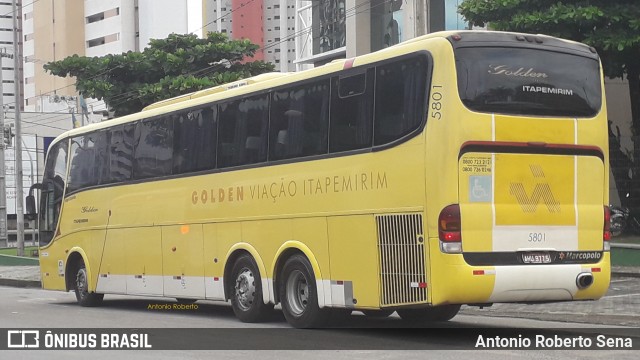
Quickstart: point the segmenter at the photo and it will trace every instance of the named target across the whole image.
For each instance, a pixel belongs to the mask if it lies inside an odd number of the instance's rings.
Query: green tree
[[[77,91],[85,97],[104,100],[111,110],[118,116],[134,113],[154,102],[274,70],[274,65],[260,61],[245,61],[254,54],[259,47],[248,40],[229,40],[225,34],[210,32],[203,40],[192,34],[185,35],[171,34],[165,39],[152,39],[147,48],[140,52],[129,52],[115,55],[111,54],[100,57],[90,57],[73,55],[59,61],[50,62],[44,65],[44,69],[54,75],[64,77],[75,77]]]
[[[605,75],[614,78],[626,76],[628,80],[631,103],[632,125],[632,133],[635,137],[633,154],[624,154],[619,148],[619,130],[614,133],[610,130],[611,137],[612,169],[618,190],[624,205],[629,206],[635,213],[640,215],[640,132],[640,1],[636,0],[464,0],[458,10],[472,25],[483,26],[488,23],[489,28],[497,30],[547,34],[584,43],[594,47],[600,55]],[[631,195],[629,199],[625,197],[628,190]]]

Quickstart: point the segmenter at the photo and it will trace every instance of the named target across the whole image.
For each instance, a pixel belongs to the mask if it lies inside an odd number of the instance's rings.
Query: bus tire
[[[267,316],[274,307],[270,304],[265,304],[263,300],[262,284],[260,274],[257,266],[253,258],[250,255],[246,254],[239,257],[235,262],[232,269],[231,305],[235,315],[242,322],[252,323],[264,321]]]
[[[84,307],[92,307],[97,306],[101,304],[104,296],[104,294],[92,293],[88,291],[88,283],[89,279],[87,273],[86,267],[83,260],[79,260],[79,261],[75,275],[74,284],[74,288],[75,294],[78,304]]]
[[[444,305],[438,306],[415,309],[398,309],[397,312],[400,317],[405,321],[413,323],[417,323],[440,322],[447,321],[455,317],[460,309],[461,305]]]
[[[362,311],[367,317],[378,318],[384,318],[388,317],[392,314],[393,314],[394,310],[384,309],[380,309],[378,310],[362,310]]]
[[[321,327],[325,324],[329,317],[329,309],[320,309],[318,302],[318,294],[316,286],[316,281],[312,267],[307,258],[298,254],[289,258],[284,265],[281,274],[278,284],[283,313],[288,323],[294,327],[299,328],[314,328]]]

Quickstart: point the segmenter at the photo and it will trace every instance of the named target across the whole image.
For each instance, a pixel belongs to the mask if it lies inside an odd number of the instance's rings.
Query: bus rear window
[[[491,112],[507,114],[527,115],[591,117],[597,114],[601,106],[601,93],[599,63],[594,59],[571,54],[524,48],[469,47],[457,49],[455,53],[459,92],[462,102],[471,110],[482,112]]]

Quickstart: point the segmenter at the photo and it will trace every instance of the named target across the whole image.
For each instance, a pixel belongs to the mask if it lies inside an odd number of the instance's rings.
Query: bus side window
[[[106,151],[106,139],[107,135],[106,131],[100,131],[73,138],[71,141],[71,154],[72,156],[70,165],[69,178],[67,185],[70,192],[80,190],[87,187],[100,184],[102,173],[102,167],[106,165],[106,160],[103,155]]]
[[[104,178],[103,183],[114,183],[131,180],[132,176],[134,147],[134,124],[127,124],[123,126],[117,126],[110,129],[109,150],[109,158],[112,160],[108,162],[108,176]]]
[[[239,164],[245,147],[237,148],[235,143],[236,133],[236,128],[243,125],[237,120],[238,102],[220,103],[218,137],[217,166],[220,168],[227,167]]]
[[[211,169],[215,168],[216,150],[216,120],[217,106],[213,106],[194,110],[183,111],[173,116],[173,128],[174,132],[173,139],[173,174],[180,174]]]
[[[376,89],[375,126],[374,145],[382,145],[398,139],[417,129],[423,121],[427,74],[427,61],[424,56],[420,56],[376,67]]]
[[[336,77],[332,78],[331,118],[330,123],[329,149],[331,153],[372,147],[373,87],[374,69],[369,69],[364,73],[348,76]]]
[[[289,151],[288,150],[289,139],[288,128],[288,120],[285,114],[288,110],[290,106],[290,102],[289,98],[295,93],[295,90],[283,89],[285,90],[278,90],[273,92],[271,98],[270,121],[270,143],[269,147],[270,151],[269,158],[271,160],[278,160],[288,158]]]
[[[266,161],[267,155],[267,132],[269,116],[268,110],[269,106],[268,95],[264,94],[223,104],[220,105],[219,129],[218,138],[218,157],[217,164],[219,168],[256,163]]]
[[[109,161],[110,157],[109,150],[109,145],[111,132],[108,130],[102,130],[97,133],[96,144],[96,161],[94,165],[95,171],[96,180],[96,184],[104,184],[109,182]]]
[[[173,164],[173,131],[171,119],[167,116],[159,119],[147,120],[143,120],[136,125],[135,136],[136,141],[134,161],[133,174],[135,179],[141,179],[171,175]]]
[[[269,100],[268,95],[261,95],[243,100],[240,106],[240,116],[246,121],[245,150],[243,164],[249,164],[267,161],[267,133],[269,118]]]
[[[270,153],[270,160],[276,160],[323,154],[327,153],[327,136],[329,101],[329,80],[324,80],[312,83],[275,91],[272,96],[271,109]]]

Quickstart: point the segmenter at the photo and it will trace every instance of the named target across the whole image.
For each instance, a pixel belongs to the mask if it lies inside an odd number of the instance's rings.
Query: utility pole
[[[6,49],[2,48],[0,51],[0,138],[2,142],[0,145],[0,241],[3,241],[4,247],[8,247],[7,220],[6,193],[6,180],[5,157],[5,147],[9,145],[5,143],[5,133],[4,128],[5,124],[4,103],[4,91],[3,82],[2,59],[6,57],[11,58],[14,56],[10,54],[6,54]]]
[[[423,1],[416,1],[414,6],[415,16],[415,37],[421,36],[429,33],[428,28],[429,30],[429,21],[428,10],[430,7],[430,0],[422,2]]]
[[[20,70],[22,57],[20,53],[18,19],[19,13],[16,4],[17,0],[12,0],[13,10],[13,25],[14,29],[13,33],[14,49],[14,65],[15,109],[15,149],[16,171],[16,207],[17,229],[17,256],[24,256],[24,219],[23,176],[22,151],[21,124],[20,110],[22,103],[21,96],[21,74]]]

